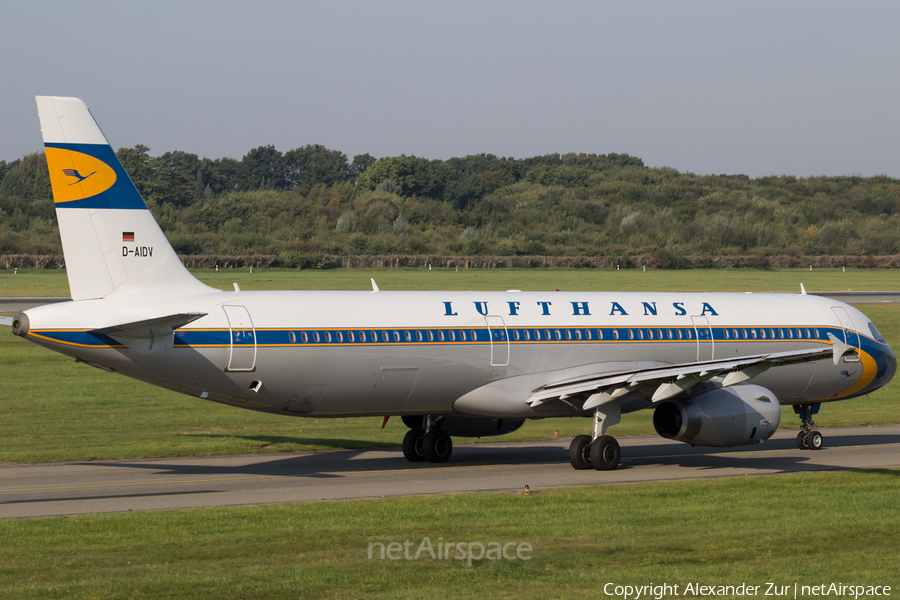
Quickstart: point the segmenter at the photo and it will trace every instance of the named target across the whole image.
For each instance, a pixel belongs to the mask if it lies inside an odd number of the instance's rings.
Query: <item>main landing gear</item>
[[[403,417],[403,421],[406,425],[411,427],[404,438],[402,446],[404,457],[411,462],[418,462],[425,461],[433,463],[442,463],[448,461],[452,453],[452,440],[450,435],[440,427],[440,417],[434,419],[430,415],[422,418],[421,423],[410,422],[408,417]],[[413,417],[415,421],[419,421],[419,417]]]
[[[811,415],[818,413],[820,406],[819,402],[814,404],[800,405],[794,405],[794,411],[799,415],[802,422],[802,428],[797,437],[797,445],[800,450],[820,450],[824,445],[824,439],[821,432],[812,429],[814,422]]]
[[[612,470],[618,467],[621,456],[620,446],[615,438],[605,434],[608,427],[619,422],[621,417],[620,404],[614,401],[603,404],[595,408],[593,420],[593,435],[579,435],[573,439],[569,449],[569,461],[575,469],[583,470],[593,468],[599,470]]]

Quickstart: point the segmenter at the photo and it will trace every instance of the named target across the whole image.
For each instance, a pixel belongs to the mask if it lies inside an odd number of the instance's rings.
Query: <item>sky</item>
[[[490,0],[445,2],[399,1],[156,1],[152,2],[0,0],[0,160],[12,160],[42,148],[34,95],[78,96],[86,102],[114,148],[145,144],[153,157],[175,149],[210,158],[240,158],[252,148],[271,144],[283,151],[315,143],[353,155],[394,156],[403,154],[439,159],[483,153],[521,158],[552,153],[625,153],[642,158],[645,164],[701,174],[900,176],[900,2],[768,1],[574,1]]]

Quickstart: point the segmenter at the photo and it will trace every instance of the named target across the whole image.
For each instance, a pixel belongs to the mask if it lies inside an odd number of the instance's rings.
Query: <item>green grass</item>
[[[83,365],[5,333],[0,336],[0,368],[3,374],[0,403],[0,461],[29,462],[71,461],[122,458],[245,453],[399,446],[406,429],[396,417],[382,431],[380,418],[308,419],[270,415],[233,408],[170,392]],[[900,418],[900,391],[894,383],[866,397],[824,405],[815,422],[820,426],[896,423]],[[538,440],[572,436],[589,431],[588,419],[550,419],[528,422],[516,433],[482,441]],[[538,271],[461,273],[470,283],[488,275],[518,276],[502,285],[522,289],[547,278],[592,275],[596,271]],[[871,305],[860,307],[872,318],[893,348],[900,348],[900,305]],[[287,278],[319,277],[324,287],[350,276],[350,271],[304,272],[270,271],[242,275],[261,285],[282,285]],[[650,410],[623,416],[623,422],[610,430],[618,436],[653,433]],[[385,290],[389,280],[395,288],[411,289],[418,285],[416,279],[434,275],[422,270],[387,270],[380,272],[397,278],[377,279]],[[779,279],[784,274],[750,271],[725,271],[752,278],[732,280],[756,291],[760,286],[751,279],[761,275]],[[687,285],[699,271],[667,272],[672,285]],[[796,427],[800,422],[789,407],[783,411],[782,427]],[[627,274],[634,282],[651,273],[632,272]],[[452,279],[457,273],[444,273],[439,276]],[[366,286],[372,270],[362,275]],[[48,272],[32,272],[41,278]],[[238,271],[226,275],[233,279]],[[230,287],[221,279],[222,288]]]
[[[900,470],[878,470],[543,490],[529,496],[506,493],[472,493],[442,496],[8,520],[0,523],[0,598],[388,598],[601,598],[604,584],[676,584],[733,585],[746,584],[814,585],[834,583],[900,586],[896,537],[900,529],[900,511],[896,511]],[[463,560],[368,560],[369,543],[412,542],[415,549],[426,536],[432,541],[528,543],[534,548],[529,561],[479,560],[469,568]]]
[[[895,270],[873,269],[817,269],[812,271],[801,269],[760,270],[738,269],[694,270],[682,271],[648,270],[536,269],[446,269],[405,268],[401,269],[366,269],[304,270],[258,269],[252,274],[246,269],[201,270],[193,273],[204,282],[219,289],[231,290],[235,281],[245,290],[293,289],[336,289],[359,290],[371,289],[370,278],[374,278],[382,290],[502,290],[506,289],[588,291],[780,291],[799,292],[801,282],[810,291],[883,290],[900,290],[900,278]],[[64,270],[21,270],[16,274],[8,270],[0,270],[0,297],[30,296],[55,297],[70,295]]]

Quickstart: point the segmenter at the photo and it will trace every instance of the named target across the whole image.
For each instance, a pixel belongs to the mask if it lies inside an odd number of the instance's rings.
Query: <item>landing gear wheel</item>
[[[589,435],[578,435],[572,441],[569,448],[569,459],[571,464],[574,468],[579,470],[590,469],[592,465],[591,460],[591,445],[592,437]]]
[[[807,439],[808,448],[811,450],[819,450],[823,447],[824,443],[824,439],[822,435],[819,431],[811,431]]]
[[[451,436],[442,429],[433,429],[425,434],[422,445],[425,459],[429,462],[436,463],[441,463],[446,462],[450,458],[452,451],[452,443]]]
[[[796,440],[798,448],[802,450],[806,450],[809,449],[808,442],[808,435],[806,431],[799,432]]]
[[[591,465],[598,470],[613,470],[618,466],[621,454],[620,446],[613,436],[603,435],[592,442],[590,446],[590,453]]]
[[[423,419],[422,415],[401,415],[401,420],[405,425],[411,429],[418,428],[422,427]]]
[[[425,431],[422,427],[418,427],[409,430],[404,438],[402,446],[404,457],[411,462],[420,462],[425,460],[423,445]]]

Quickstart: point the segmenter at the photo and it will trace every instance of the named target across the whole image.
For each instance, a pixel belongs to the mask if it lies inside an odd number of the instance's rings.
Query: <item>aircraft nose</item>
[[[897,364],[896,356],[890,346],[885,344],[873,355],[877,366],[875,378],[868,387],[870,391],[881,387],[890,382],[896,372]]]

